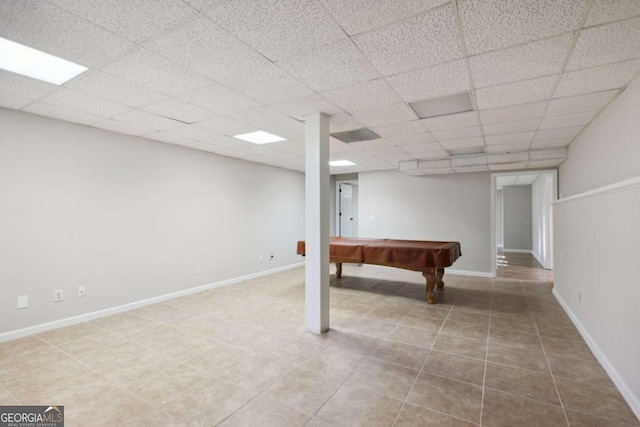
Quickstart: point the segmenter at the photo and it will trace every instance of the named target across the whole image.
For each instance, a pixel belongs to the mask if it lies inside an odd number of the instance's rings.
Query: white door
[[[339,236],[344,237],[353,237],[353,224],[354,220],[353,203],[353,190],[351,184],[341,183],[340,186],[340,202],[339,211],[340,225]]]

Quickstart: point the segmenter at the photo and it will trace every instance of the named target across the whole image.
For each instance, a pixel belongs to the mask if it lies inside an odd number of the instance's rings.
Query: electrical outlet
[[[200,274],[201,270],[200,266],[198,264],[195,268],[195,274],[198,275]]]
[[[61,289],[54,291],[54,302],[59,302],[63,301],[64,297],[63,290]]]
[[[27,308],[28,306],[28,295],[21,295],[23,296],[18,296],[17,301],[17,308],[20,309]]]
[[[86,290],[84,286],[79,286],[77,290],[77,293],[78,297],[82,297],[86,295]]]

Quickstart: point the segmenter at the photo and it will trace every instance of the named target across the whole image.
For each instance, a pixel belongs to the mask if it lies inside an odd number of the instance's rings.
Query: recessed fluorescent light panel
[[[255,132],[248,133],[232,136],[235,138],[239,139],[256,144],[264,144],[285,141],[286,139],[270,133],[263,131],[257,131]]]
[[[332,166],[339,166],[337,167],[344,166],[349,166],[356,165],[356,164],[350,161],[346,160],[336,160],[338,161],[333,161],[329,162],[329,165]]]
[[[87,67],[82,66],[66,60],[8,40],[0,38],[0,68],[15,73],[58,85],[60,85],[68,81],[87,70]]]
[[[421,119],[446,115],[465,112],[473,110],[470,93],[466,92],[465,93],[449,96],[421,101],[414,102],[409,104],[414,111]]]
[[[464,148],[452,149],[446,150],[452,155],[463,155],[480,154],[485,152],[483,147],[466,147]]]
[[[348,131],[331,134],[331,136],[343,142],[348,143],[364,141],[378,139],[380,139],[380,136],[371,130],[367,128],[362,128],[354,130]]]

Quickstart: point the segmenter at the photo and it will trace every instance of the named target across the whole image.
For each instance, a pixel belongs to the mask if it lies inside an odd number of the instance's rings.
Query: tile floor
[[[343,279],[332,278],[331,299],[332,331],[319,336],[304,332],[303,269],[297,269],[197,294],[59,330],[0,344],[0,404],[64,404],[67,426],[351,426],[619,426],[640,424],[552,295],[550,283],[445,275],[446,287],[435,306],[424,303],[424,282],[418,273],[383,267],[345,265]]]

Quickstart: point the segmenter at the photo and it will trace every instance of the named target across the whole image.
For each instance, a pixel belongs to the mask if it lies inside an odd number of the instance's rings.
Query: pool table
[[[373,264],[399,268],[422,272],[426,280],[426,298],[428,303],[432,304],[436,302],[434,286],[441,290],[444,286],[443,277],[445,268],[451,266],[461,255],[460,243],[453,242],[359,238],[330,237],[330,262],[336,263],[336,275],[338,279],[342,276],[342,263],[356,263]],[[297,241],[297,254],[305,256],[305,241]]]

